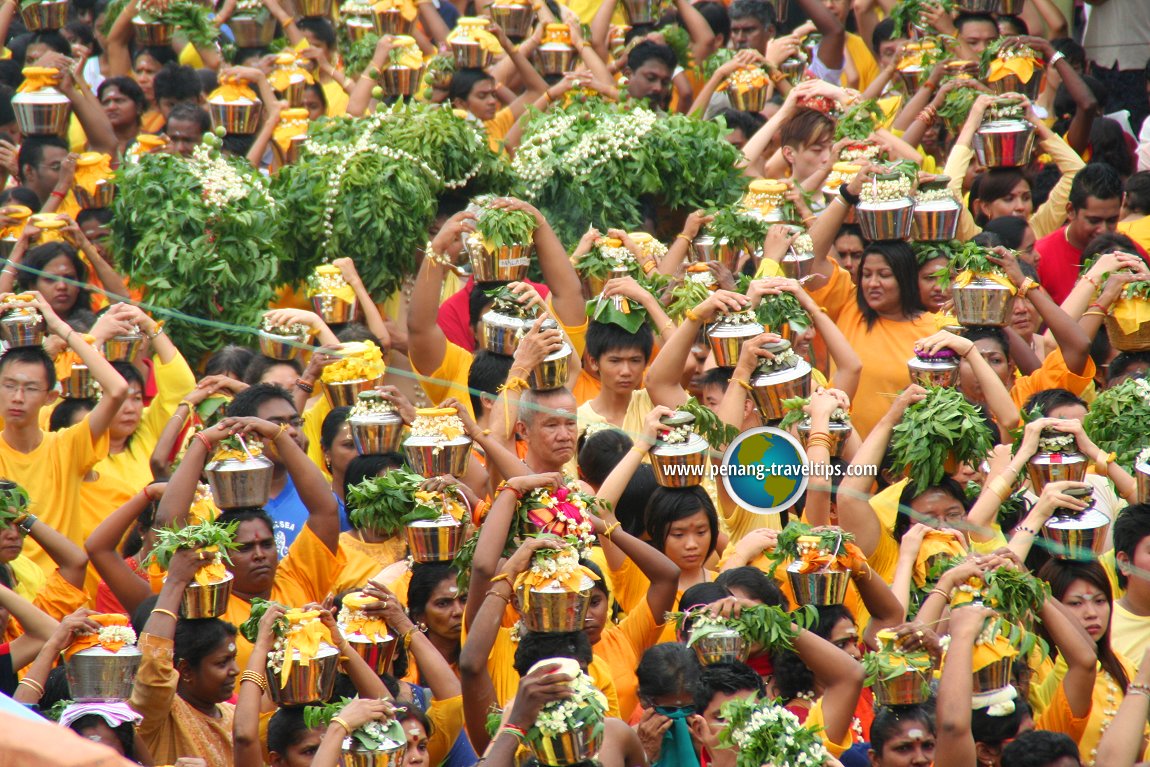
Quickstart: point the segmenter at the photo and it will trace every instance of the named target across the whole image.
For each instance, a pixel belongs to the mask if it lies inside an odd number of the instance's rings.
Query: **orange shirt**
[[[925,312],[913,320],[899,322],[880,318],[869,328],[857,304],[855,284],[846,270],[837,266],[827,284],[809,293],[836,323],[860,358],[862,369],[857,394],[852,400],[851,420],[860,438],[864,438],[889,408],[896,394],[910,384],[906,361],[914,356],[914,342],[931,335],[940,327],[937,315]]]
[[[628,718],[639,705],[636,670],[643,652],[658,642],[664,627],[652,615],[649,604],[644,600],[618,624],[609,623],[604,627],[600,640],[593,648],[595,657],[605,662],[610,669],[616,688],[621,712]]]
[[[1015,405],[1021,409],[1032,395],[1043,390],[1058,388],[1066,389],[1079,396],[1093,381],[1097,369],[1093,360],[1088,357],[1082,375],[1075,374],[1068,369],[1061,349],[1057,348],[1043,360],[1039,369],[1029,375],[1016,378],[1010,392]]]
[[[347,561],[335,583],[332,590],[337,594],[349,589],[361,589],[369,580],[379,574],[382,569],[404,558],[407,550],[407,539],[402,534],[377,543],[366,542],[357,537],[354,532],[343,532],[340,537],[340,547],[346,557]]]

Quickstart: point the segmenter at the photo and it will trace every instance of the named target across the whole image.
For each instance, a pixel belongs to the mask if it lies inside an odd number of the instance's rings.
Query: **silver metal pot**
[[[797,364],[791,367],[773,368],[766,364],[761,365],[756,373],[750,378],[751,394],[764,420],[769,422],[781,419],[785,414],[783,400],[798,397],[810,397],[812,368],[807,361],[800,358]],[[787,342],[781,342],[765,347],[770,351],[775,351],[771,347],[778,347]]]
[[[262,455],[244,460],[230,459],[209,462],[205,467],[204,471],[211,489],[213,501],[221,509],[258,508],[266,504],[270,496],[274,468],[272,462]]]
[[[395,638],[389,634],[383,642],[377,642],[361,634],[343,632],[344,635],[357,654],[364,659],[377,675],[388,673],[394,656],[397,644]]]
[[[706,665],[723,662],[746,662],[749,656],[750,649],[744,637],[734,628],[710,634],[695,641],[692,646],[701,664]]]
[[[269,686],[269,693],[274,703],[280,706],[298,706],[327,700],[332,696],[339,663],[339,651],[335,648],[322,643],[315,656],[306,662],[302,662],[296,649],[291,651],[296,654],[285,683],[281,685],[280,674],[269,665],[266,675]]]
[[[932,679],[932,671],[908,668],[908,672],[891,680],[877,680],[872,686],[876,702],[885,706],[897,706],[916,705],[926,702],[930,697],[930,683]]]
[[[90,371],[86,365],[73,363],[69,376],[60,380],[63,397],[71,399],[87,399],[96,397],[97,388]]]
[[[787,567],[787,575],[798,605],[815,605],[820,606],[840,604],[844,601],[851,574],[847,571],[827,571],[811,573],[801,573],[797,571],[800,563],[796,562]]]
[[[913,212],[912,238],[917,241],[947,241],[955,239],[956,231],[962,208],[958,202],[953,200],[935,200],[915,204]]]
[[[451,562],[458,553],[464,540],[464,527],[448,513],[435,520],[413,522],[405,528],[406,535],[413,560],[418,563]]]
[[[696,433],[687,442],[675,444],[665,444],[657,443],[649,452],[650,460],[655,476],[656,482],[661,486],[679,488],[696,486],[702,483],[706,475],[706,465],[709,449],[707,441]]]
[[[305,333],[297,335],[282,335],[269,332],[261,329],[258,334],[260,351],[265,356],[273,359],[288,361],[297,358],[303,350],[303,346],[307,344],[310,336]]]
[[[569,375],[569,362],[573,349],[570,345],[564,342],[559,350],[544,358],[529,374],[528,383],[531,389],[538,390],[551,390],[566,386]]]
[[[980,164],[989,167],[1023,167],[1029,164],[1035,140],[1035,127],[1025,120],[1003,120],[984,123],[977,131],[974,144],[974,148]]]
[[[985,326],[1002,327],[1008,324],[1014,302],[1014,293],[1006,287],[992,280],[977,276],[963,287],[952,286],[952,296],[955,316],[960,325],[967,326]]]
[[[951,388],[955,387],[958,382],[960,360],[957,356],[947,357],[925,358],[916,356],[908,360],[907,365],[911,383],[916,383],[925,387],[936,386]]]
[[[371,379],[362,378],[345,381],[332,382],[322,381],[323,392],[331,408],[346,407],[354,406],[358,400],[360,394],[377,388],[382,383],[382,376]]]
[[[583,630],[593,585],[589,578],[585,578],[581,590],[573,592],[565,590],[561,585],[553,585],[540,589],[531,589],[530,594],[526,595],[524,589],[519,589],[519,602],[521,607],[523,622],[528,631],[548,633],[567,633]]]
[[[1078,513],[1070,513],[1063,515],[1061,510],[1046,522],[1042,530],[1043,537],[1049,542],[1048,549],[1053,556],[1059,559],[1094,561],[1104,552],[1110,520],[1104,512],[1092,507]]]
[[[354,443],[359,455],[377,455],[398,451],[401,442],[403,425],[402,417],[395,412],[364,415],[354,415],[348,418]]]
[[[706,336],[711,346],[717,367],[734,367],[737,363],[743,343],[763,333],[765,328],[757,322],[749,323],[732,324],[721,319],[707,327]]]
[[[1088,464],[1088,460],[1084,454],[1076,452],[1036,453],[1027,464],[1027,471],[1034,493],[1039,495],[1048,482],[1061,481],[1083,482]]]
[[[181,617],[189,619],[201,619],[218,617],[226,613],[234,579],[233,573],[228,572],[223,580],[207,584],[201,584],[194,582],[188,585],[181,598]]]
[[[828,428],[828,432],[831,442],[831,457],[841,457],[847,439],[853,431],[853,426],[849,423],[830,421]],[[809,419],[799,423],[796,428],[801,443],[806,448],[811,429],[811,424]]]
[[[914,220],[913,212],[914,208],[913,199],[905,198],[900,200],[871,203],[861,203],[855,207],[859,225],[865,238],[869,240],[906,240],[910,238]]]
[[[409,436],[403,443],[403,450],[409,464],[414,472],[428,478],[449,474],[456,477],[461,477],[465,474],[472,447],[472,439],[463,436],[442,444],[437,438]]]
[[[531,318],[508,315],[500,313],[493,309],[481,315],[480,324],[479,343],[480,347],[490,352],[514,357],[520,338],[529,331],[535,320]]]
[[[20,130],[24,135],[50,135],[63,136],[67,133],[72,112],[72,105],[68,98],[54,88],[46,88],[36,91],[15,94],[10,101]]]
[[[0,318],[0,337],[9,348],[41,346],[46,334],[46,325],[41,315],[37,312],[9,311]]]
[[[72,699],[77,702],[100,701],[124,701],[131,697],[135,677],[142,658],[142,653],[136,646],[125,646],[115,653],[110,652],[102,647],[95,647],[80,651],[71,656],[65,665]]]
[[[1137,503],[1143,503],[1150,502],[1150,464],[1139,462],[1134,466],[1134,477],[1136,481]]]
[[[503,3],[496,3],[488,6],[493,20],[503,28],[510,39],[523,39],[530,35],[534,24],[535,16],[534,8],[531,4]]]

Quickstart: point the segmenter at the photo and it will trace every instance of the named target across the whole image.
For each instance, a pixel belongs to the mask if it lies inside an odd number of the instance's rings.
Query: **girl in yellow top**
[[[227,702],[233,695],[239,674],[236,658],[236,627],[217,618],[188,622],[177,618],[184,589],[193,582],[196,571],[211,561],[197,558],[198,552],[184,549],[173,554],[167,577],[139,639],[139,648],[143,655],[128,704],[144,718],[137,731],[154,759],[160,763],[174,763],[182,756],[196,756],[204,759],[209,767],[230,767],[233,763],[232,725],[235,706]]]

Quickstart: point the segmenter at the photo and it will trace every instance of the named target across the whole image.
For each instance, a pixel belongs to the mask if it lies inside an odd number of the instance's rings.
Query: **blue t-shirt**
[[[290,474],[282,491],[266,503],[264,508],[274,521],[273,533],[280,559],[285,557],[309,516],[309,511],[301,500]],[[339,515],[341,524],[341,531],[346,531],[351,529],[345,518],[342,501],[336,496],[340,509]]]

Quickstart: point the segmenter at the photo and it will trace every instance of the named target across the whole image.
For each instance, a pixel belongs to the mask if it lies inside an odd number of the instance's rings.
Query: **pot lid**
[[[769,353],[776,355],[783,353],[791,349],[791,343],[784,339],[781,340],[764,344],[761,348]]]
[[[660,418],[660,423],[665,426],[671,427],[675,427],[693,424],[696,419],[694,415],[686,411],[678,410],[670,415]]]

